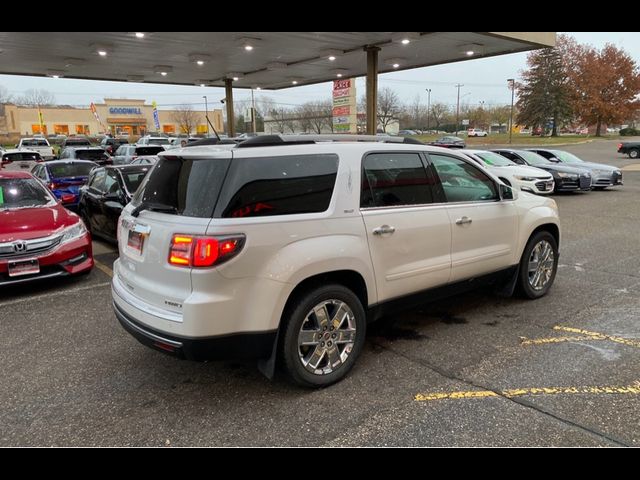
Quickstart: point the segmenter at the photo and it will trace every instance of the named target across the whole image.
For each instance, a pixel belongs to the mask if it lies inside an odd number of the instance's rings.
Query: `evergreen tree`
[[[540,127],[545,129],[548,122],[552,120],[552,136],[557,136],[558,125],[572,119],[571,94],[560,48],[547,48],[530,53],[527,58],[528,69],[522,73],[523,81],[517,84],[518,94],[517,107],[518,111],[517,120],[519,124],[534,127]],[[565,39],[560,37],[557,42],[561,42]]]

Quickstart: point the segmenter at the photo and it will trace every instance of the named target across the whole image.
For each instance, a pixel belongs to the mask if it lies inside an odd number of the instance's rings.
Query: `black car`
[[[630,141],[626,142],[622,142],[618,144],[618,153],[627,154],[630,158],[635,159],[640,157],[640,142],[634,141]]]
[[[60,160],[69,160],[73,159],[82,160],[86,160],[94,162],[100,165],[113,164],[112,159],[107,152],[100,147],[68,147],[63,149],[60,155]]]
[[[466,144],[464,140],[458,137],[454,136],[443,136],[432,142],[427,143],[430,145],[443,147],[450,148],[465,148]]]
[[[120,145],[127,144],[130,142],[126,139],[121,138],[105,137],[101,142],[100,146],[110,155],[113,156],[116,151]]]
[[[80,200],[78,210],[86,225],[92,234],[116,243],[117,222],[123,207],[128,204],[147,173],[153,167],[149,165],[120,165],[96,168],[91,172],[87,184],[80,189]]]
[[[542,169],[552,174],[555,183],[554,192],[582,190],[585,191],[591,190],[592,182],[590,170],[554,163],[534,152],[526,150],[506,149],[493,149],[492,151],[497,153],[521,165],[527,165]]]

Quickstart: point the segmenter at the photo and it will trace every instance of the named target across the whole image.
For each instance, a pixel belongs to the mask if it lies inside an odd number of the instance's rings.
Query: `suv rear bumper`
[[[154,349],[179,358],[198,361],[232,359],[255,359],[266,358],[270,356],[276,339],[277,331],[242,333],[195,339],[175,336],[154,330],[138,322],[113,302],[114,312],[122,327],[143,344]]]

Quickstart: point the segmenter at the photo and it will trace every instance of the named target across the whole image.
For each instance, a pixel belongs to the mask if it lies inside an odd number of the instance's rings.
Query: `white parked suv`
[[[112,289],[115,313],[122,326],[141,342],[160,351],[185,359],[258,358],[261,371],[271,377],[277,360],[296,383],[307,386],[326,386],[345,376],[363,349],[367,323],[387,312],[429,301],[433,297],[490,282],[505,295],[517,289],[530,299],[545,296],[556,276],[560,235],[558,209],[554,200],[512,190],[483,168],[456,152],[403,138],[364,136],[292,136],[268,135],[250,139],[227,152],[204,146],[164,152],[118,220],[119,259],[115,262]]]
[[[527,191],[531,193],[546,195],[553,193],[555,185],[553,177],[549,172],[535,167],[520,165],[495,152],[483,150],[462,149],[458,151],[483,166],[501,180],[505,184],[523,191]]]
[[[489,133],[481,129],[471,128],[472,129],[468,129],[467,134],[468,137],[487,137]]]

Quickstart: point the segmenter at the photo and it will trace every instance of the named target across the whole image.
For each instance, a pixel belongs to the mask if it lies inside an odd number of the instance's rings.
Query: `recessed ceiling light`
[[[261,87],[257,87],[254,89],[258,90],[261,90]]]
[[[91,46],[96,53],[100,56],[104,57],[107,56],[110,50],[110,47],[106,45],[98,44],[92,44]]]
[[[65,58],[64,61],[65,67],[76,66],[87,64],[85,59],[78,58],[74,58],[68,57],[70,58]]]
[[[348,73],[347,70],[343,69],[337,69],[332,72],[337,76],[335,77],[341,78],[347,74]]]
[[[392,42],[399,43],[403,45],[408,45],[412,40],[416,40],[420,36],[415,32],[398,32],[392,35]]]
[[[231,72],[229,73],[228,73],[226,78],[228,79],[232,79],[233,81],[237,81],[243,78],[245,76],[241,73],[237,72]]]
[[[297,85],[298,83],[298,81],[297,80],[293,80],[290,82],[294,85]]]
[[[339,55],[343,54],[343,50],[333,49],[325,49],[320,52],[320,55],[324,58],[328,59],[330,61],[335,61]]]
[[[475,43],[473,43],[469,44],[461,45],[459,48],[460,53],[461,53],[467,56],[473,56],[477,54],[481,53],[483,45]]]
[[[405,58],[390,58],[385,61],[385,63],[395,69],[399,68],[405,62]]]
[[[155,66],[154,67],[154,72],[159,74],[163,76],[167,76],[168,73],[172,72],[173,68],[171,66],[163,65],[157,65]]]
[[[237,40],[237,44],[242,47],[245,51],[249,52],[253,51],[257,43],[259,43],[260,39],[256,38],[251,38],[245,37]]]
[[[47,76],[54,78],[60,78],[64,76],[65,71],[59,70],[47,70]]]
[[[195,63],[199,66],[201,66],[205,64],[210,58],[210,56],[206,54],[196,53],[189,55],[189,61]]]
[[[145,37],[145,33],[143,32],[135,32],[135,36],[140,39]]]

